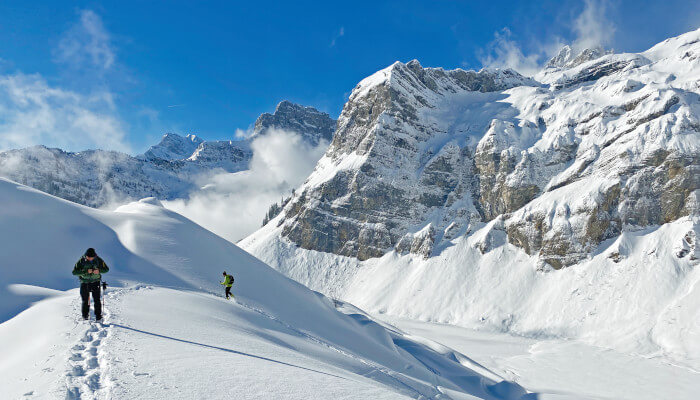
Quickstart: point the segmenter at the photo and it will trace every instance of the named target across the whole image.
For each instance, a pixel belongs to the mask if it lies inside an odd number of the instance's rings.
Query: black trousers
[[[232,296],[231,291],[231,287],[226,287],[225,290],[225,295],[228,300],[229,296]]]
[[[80,293],[82,300],[82,316],[87,319],[89,316],[89,304],[90,294],[92,294],[94,305],[94,311],[97,320],[101,319],[101,312],[100,283],[98,280],[97,282],[81,283],[80,289]]]

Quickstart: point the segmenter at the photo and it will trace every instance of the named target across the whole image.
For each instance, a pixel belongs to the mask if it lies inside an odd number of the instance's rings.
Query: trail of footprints
[[[102,376],[103,370],[100,364],[101,345],[103,341],[109,334],[110,327],[98,323],[90,322],[90,325],[82,335],[78,343],[71,348],[68,360],[68,365],[66,377],[66,394],[65,398],[68,400],[75,400],[79,399],[84,400],[104,397],[106,389],[103,384],[107,380]]]

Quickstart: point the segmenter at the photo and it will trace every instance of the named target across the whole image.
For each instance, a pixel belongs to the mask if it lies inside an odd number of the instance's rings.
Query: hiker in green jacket
[[[232,275],[228,275],[224,270],[223,274],[224,278],[224,281],[219,283],[225,286],[225,293],[226,299],[229,299],[229,296],[233,297],[235,300],[235,296],[231,293],[231,288],[234,281],[234,279]]]
[[[89,317],[89,302],[90,294],[92,294],[94,306],[94,310],[96,321],[102,320],[101,307],[100,290],[101,274],[109,271],[109,268],[103,260],[98,256],[93,248],[88,248],[85,253],[75,265],[72,274],[78,277],[81,283],[80,288],[80,293],[82,300],[82,316],[86,321]]]

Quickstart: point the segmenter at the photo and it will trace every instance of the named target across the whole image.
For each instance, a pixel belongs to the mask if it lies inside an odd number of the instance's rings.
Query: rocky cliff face
[[[331,145],[313,173],[274,222],[281,227],[281,235],[302,248],[364,259],[380,256],[392,250],[417,253],[429,257],[453,239],[498,218],[492,229],[529,254],[538,256],[543,267],[563,268],[587,257],[601,242],[619,235],[622,231],[652,225],[658,225],[699,212],[700,162],[700,30],[668,40],[641,54],[610,54],[596,48],[577,55],[564,51],[532,80],[509,70],[453,71],[423,67],[416,61],[394,64],[357,84],[342,112]]]
[[[248,169],[253,153],[250,145],[256,136],[240,141],[205,141],[193,135],[182,136],[169,133],[163,136],[160,143],[151,147],[142,155],[134,156],[110,151],[94,150],[74,153],[39,146],[23,149],[0,152],[0,175],[65,199],[93,207],[147,197],[170,199],[186,197],[190,191],[198,189],[197,180],[201,175],[216,172],[236,172]],[[274,114],[264,114],[258,120],[272,121],[261,125],[258,135],[264,135],[270,127],[278,127],[299,133],[303,139],[315,145],[328,137],[328,131],[332,132],[335,121],[326,114],[319,112],[313,108],[296,105],[285,101],[280,104]]]
[[[321,112],[312,107],[307,107],[292,103],[288,101],[281,101],[273,114],[265,113],[260,116],[256,121],[254,127],[254,135],[264,134],[271,129],[279,129],[296,132],[301,134],[303,139],[315,146],[322,140],[330,142],[336,127],[336,120],[333,119],[326,113]]]

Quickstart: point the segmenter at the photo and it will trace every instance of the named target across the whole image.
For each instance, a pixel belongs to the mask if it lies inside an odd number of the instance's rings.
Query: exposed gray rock
[[[330,142],[336,127],[336,120],[333,119],[326,113],[321,112],[312,107],[307,107],[292,103],[288,101],[282,101],[277,106],[273,114],[265,113],[261,115],[256,121],[254,127],[254,135],[262,134],[273,128],[296,132],[301,134],[305,140],[315,146],[322,140]]]
[[[326,162],[333,163],[351,154],[367,159],[357,168],[337,171],[331,178],[314,187],[308,187],[288,206],[283,234],[302,247],[365,259],[382,255],[391,248],[430,255],[434,244],[441,241],[448,225],[453,238],[458,230],[464,231],[472,219],[480,219],[479,212],[470,198],[478,195],[478,180],[474,171],[474,145],[464,146],[464,141],[471,141],[466,133],[469,128],[459,114],[429,115],[434,111],[442,114],[441,108],[451,98],[460,97],[466,112],[474,100],[478,102],[498,98],[498,92],[515,86],[535,83],[511,70],[479,71],[424,69],[416,60],[406,64],[397,63],[378,74],[387,74],[385,81],[380,75],[362,82],[355,90],[339,119],[338,130],[326,156]],[[434,219],[425,220],[431,214],[436,215]],[[380,80],[379,85],[372,82],[374,78]]]

